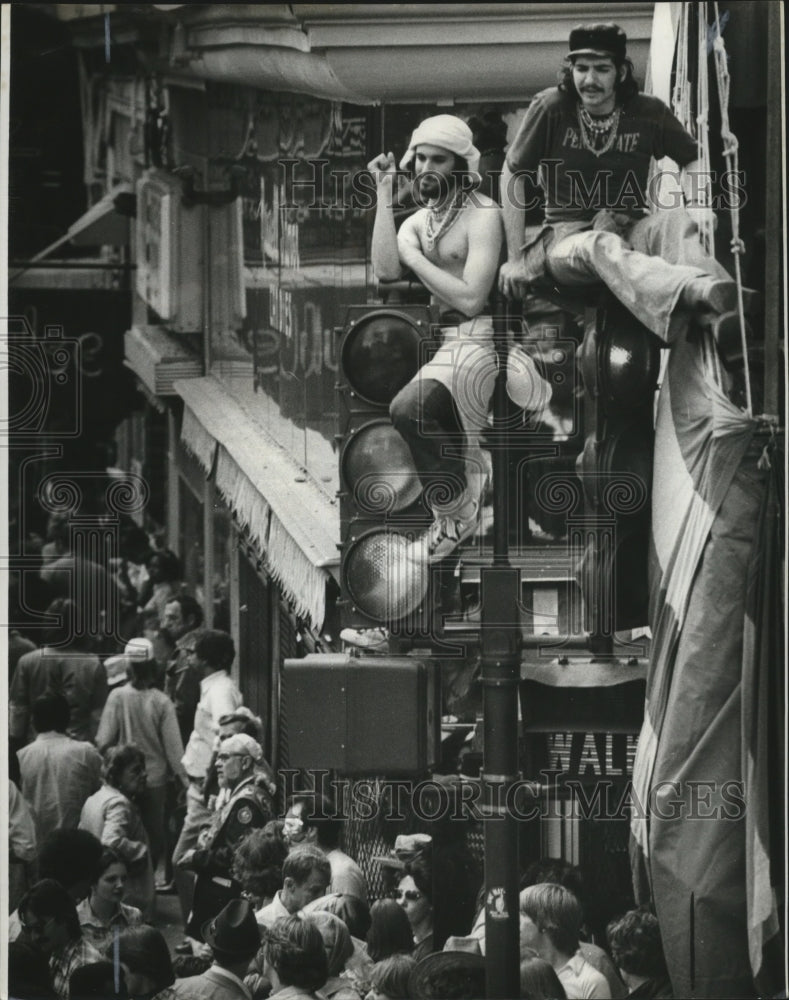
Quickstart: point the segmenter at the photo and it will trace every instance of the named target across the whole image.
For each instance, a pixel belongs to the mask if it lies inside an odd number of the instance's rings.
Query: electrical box
[[[409,656],[353,656],[345,654],[312,654],[300,659],[286,659],[284,665],[284,697],[290,766],[311,769],[331,769],[347,775],[422,775],[437,763],[440,747],[440,696],[435,665]]]

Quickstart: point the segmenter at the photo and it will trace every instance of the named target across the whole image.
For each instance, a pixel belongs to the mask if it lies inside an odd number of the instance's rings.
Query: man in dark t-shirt
[[[501,290],[510,297],[522,298],[531,282],[545,273],[561,284],[588,284],[602,281],[639,320],[667,344],[675,340],[694,311],[709,312],[713,332],[719,337],[737,322],[737,286],[720,264],[704,252],[698,237],[698,223],[703,216],[710,223],[709,178],[700,172],[696,142],[661,100],[639,93],[626,52],[626,35],[616,24],[581,26],[571,31],[569,61],[562,84],[536,95],[507,154],[501,188],[508,254],[499,276]],[[649,173],[651,160],[669,156],[683,169],[682,190],[667,191]],[[528,179],[541,187],[545,202],[545,224],[524,234]],[[649,215],[645,212],[654,206],[661,210]]]

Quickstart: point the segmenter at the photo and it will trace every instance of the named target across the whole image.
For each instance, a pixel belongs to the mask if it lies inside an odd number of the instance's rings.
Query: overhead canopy
[[[134,216],[136,211],[136,198],[131,184],[123,183],[113,189],[72,224],[64,235],[42,250],[32,258],[31,263],[43,260],[60,247],[69,242],[77,246],[122,246],[128,242],[130,233],[130,218]]]
[[[611,18],[611,3],[551,3],[261,4],[119,5],[112,13],[113,37],[144,37],[144,22],[155,18],[169,29],[169,63],[174,74],[221,81],[267,90],[280,90],[363,104],[395,102],[441,103],[527,99],[554,82],[567,50],[569,31],[580,21],[603,21]],[[654,4],[645,0],[626,0],[616,5],[616,19],[628,35],[628,53],[641,80],[646,67]],[[103,7],[83,4],[81,18],[70,18],[77,45],[104,46]]]

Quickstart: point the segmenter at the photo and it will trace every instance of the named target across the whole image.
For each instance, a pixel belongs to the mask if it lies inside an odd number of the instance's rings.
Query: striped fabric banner
[[[746,877],[746,826],[756,812],[758,789],[745,789],[741,745],[742,725],[755,696],[744,671],[743,650],[748,576],[767,479],[759,464],[763,443],[756,435],[757,423],[732,404],[717,383],[718,370],[708,345],[692,334],[672,347],[658,406],[655,449],[650,586],[650,620],[653,636],[644,721],[634,767],[631,851],[636,892],[642,902],[652,897],[661,926],[668,965],[676,997],[720,997],[750,995],[754,970],[749,959],[749,929]],[[764,873],[763,855],[756,868]]]

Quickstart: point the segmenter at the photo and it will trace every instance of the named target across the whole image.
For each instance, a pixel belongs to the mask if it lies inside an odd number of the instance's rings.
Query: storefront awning
[[[329,499],[290,457],[213,377],[175,381],[174,387],[185,403],[182,440],[189,451],[202,453],[204,468],[208,455],[205,442],[213,440],[217,446],[214,474],[215,485],[241,524],[248,529],[266,563],[266,569],[293,603],[298,614],[307,619],[317,632],[322,628],[326,607],[326,585],[331,575],[329,569],[339,564],[339,512],[335,502]]]

